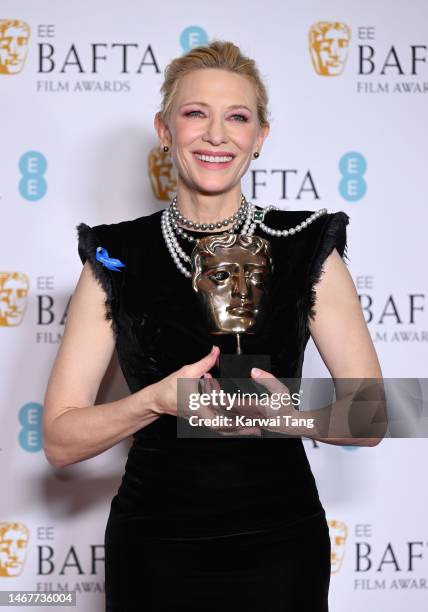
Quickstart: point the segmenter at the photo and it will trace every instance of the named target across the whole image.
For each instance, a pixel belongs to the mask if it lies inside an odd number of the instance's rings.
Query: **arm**
[[[363,315],[356,289],[348,269],[335,248],[327,258],[324,265],[324,272],[315,287],[316,293],[316,314],[313,321],[309,319],[309,330],[316,346],[327,368],[334,379],[357,378],[373,378],[382,379],[381,367]],[[323,442],[339,445],[351,444],[365,446],[373,446],[379,443],[383,437],[375,438],[318,438]]]
[[[337,250],[333,249],[325,262],[321,279],[316,286],[316,314],[309,326],[314,342],[334,380],[337,401],[318,409],[300,411],[292,407],[288,407],[290,417],[312,419],[315,426],[311,433],[306,427],[294,426],[274,427],[273,431],[295,436],[301,436],[336,445],[376,446],[385,435],[386,419],[384,412],[384,402],[382,376],[380,366],[362,312],[356,290],[351,277]],[[253,369],[251,375],[271,392],[283,392],[288,390],[283,383],[269,372]],[[367,435],[367,426],[370,426],[370,437],[356,437],[355,432],[356,427]],[[338,432],[338,436],[334,438],[334,432]],[[324,432],[330,435],[326,438]],[[370,379],[377,379],[375,383]]]
[[[64,467],[98,455],[140,429],[145,427],[164,414],[177,415],[176,394],[177,378],[198,378],[211,369],[215,363],[219,352],[218,347],[213,347],[212,351],[195,363],[184,366],[163,379],[117,401],[94,405],[100,384],[114,351],[115,341],[110,323],[105,317],[105,292],[94,276],[90,264],[86,261],[69,306],[64,335],[51,372],[45,396],[42,425],[43,429],[43,449],[48,460],[54,467]]]
[[[49,462],[56,467],[63,467],[97,455],[158,418],[151,410],[150,386],[118,401],[98,405],[94,405],[99,386],[113,354],[115,343],[110,323],[105,319],[104,312],[105,293],[93,274],[88,261],[84,266],[70,303],[63,338],[52,369],[44,399],[43,425],[44,451]]]

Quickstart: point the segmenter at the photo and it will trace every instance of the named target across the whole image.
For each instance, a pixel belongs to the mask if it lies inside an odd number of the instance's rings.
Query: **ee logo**
[[[367,189],[367,184],[364,177],[367,168],[367,164],[364,156],[357,152],[350,152],[342,156],[339,163],[339,169],[342,176],[339,186],[340,195],[346,200],[352,202],[362,199],[366,193]]]
[[[207,33],[204,29],[197,25],[193,25],[188,27],[183,30],[180,36],[180,43],[181,47],[185,53],[189,51],[193,48],[197,46],[204,46],[208,44],[208,37]]]
[[[22,427],[19,433],[19,442],[22,449],[29,452],[39,452],[42,448],[42,404],[35,402],[28,402],[22,406],[19,412],[19,421]]]
[[[47,167],[47,161],[45,157],[42,153],[35,151],[29,151],[22,155],[19,161],[19,168],[21,175],[21,179],[19,182],[19,192],[24,199],[31,201],[37,201],[44,197],[47,191],[47,184],[44,177]]]

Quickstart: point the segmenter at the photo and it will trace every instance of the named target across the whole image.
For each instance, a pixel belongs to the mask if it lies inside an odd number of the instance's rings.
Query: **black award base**
[[[221,380],[221,386],[226,391],[235,392],[239,389],[241,392],[252,393],[266,393],[266,389],[262,385],[258,385],[251,376],[251,370],[254,366],[270,373],[271,367],[271,359],[269,354],[221,354],[219,360],[219,365],[218,367]]]

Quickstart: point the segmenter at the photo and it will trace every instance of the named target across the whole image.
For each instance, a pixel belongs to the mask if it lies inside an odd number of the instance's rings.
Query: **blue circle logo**
[[[19,443],[22,449],[28,452],[39,452],[42,448],[42,412],[43,408],[41,404],[36,402],[28,402],[22,406],[18,414],[19,421],[22,427],[19,433]]]
[[[47,191],[47,184],[44,177],[47,167],[47,161],[44,155],[37,151],[29,151],[22,155],[19,161],[19,169],[22,177],[19,183],[19,191],[22,197],[29,201],[37,201],[44,197]]]
[[[180,36],[180,45],[185,54],[193,48],[199,46],[203,46],[208,44],[208,36],[205,30],[199,26],[194,25],[188,27],[183,30]]]
[[[339,160],[339,169],[342,176],[339,186],[340,195],[346,200],[350,202],[355,202],[360,200],[365,196],[367,189],[367,184],[364,177],[367,167],[367,163],[363,155],[357,152],[348,152]]]

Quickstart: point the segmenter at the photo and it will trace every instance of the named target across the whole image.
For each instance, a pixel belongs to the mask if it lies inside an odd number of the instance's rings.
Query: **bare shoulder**
[[[110,323],[105,316],[105,292],[95,277],[91,265],[88,260],[84,265],[69,304],[63,336],[50,375],[44,399],[44,421],[45,425],[71,407],[82,407],[94,404],[100,384],[111,359],[115,346],[115,337]]]

